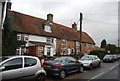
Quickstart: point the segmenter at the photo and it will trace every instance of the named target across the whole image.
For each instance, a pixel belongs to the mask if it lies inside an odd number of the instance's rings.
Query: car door
[[[96,66],[98,66],[100,62],[100,59],[97,57],[95,57],[96,62]]]
[[[78,70],[78,64],[75,59],[70,57],[69,59],[68,57],[68,61],[71,73],[72,72]]]
[[[91,57],[92,61],[93,68],[96,64],[96,60],[95,57]]]
[[[38,69],[40,69],[41,66],[37,66],[37,59],[28,57],[24,57],[24,69],[25,75],[24,75],[26,79],[27,77],[31,78],[35,75]]]
[[[93,58],[94,66],[97,66],[99,62],[99,59],[98,58],[94,56]]]
[[[2,75],[2,79],[12,79],[19,78],[23,76],[23,58],[21,57],[17,57],[19,58],[14,58],[7,61],[0,66],[2,69],[2,73],[1,71]]]

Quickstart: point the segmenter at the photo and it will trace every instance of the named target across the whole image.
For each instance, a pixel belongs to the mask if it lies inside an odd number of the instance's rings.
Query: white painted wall
[[[47,38],[46,37],[34,35],[23,34],[22,33],[22,37],[24,35],[24,37],[28,37],[28,40],[26,40],[27,44],[26,42],[26,47],[30,46],[29,45],[29,41],[39,42],[43,42],[47,43],[46,39],[47,41]],[[58,39],[54,38],[53,37],[53,42],[52,46],[50,45],[45,45],[44,51],[44,55],[47,55],[47,47],[50,47],[51,49],[50,56],[54,56],[56,53],[56,40]],[[21,34],[17,34],[20,35],[21,35]]]
[[[29,35],[29,39],[27,40],[31,41],[42,42],[46,42],[46,37],[39,36],[33,35]]]
[[[58,39],[54,38],[53,41],[53,55],[57,54],[56,53],[56,40]]]
[[[51,56],[52,56],[56,54],[56,38],[53,38],[53,42],[52,46],[46,45],[45,46],[44,51],[44,55],[47,55],[47,47],[50,47],[51,49],[50,57]],[[30,35],[29,34],[28,40],[31,41],[41,42],[45,42],[46,43],[47,38],[42,36]]]

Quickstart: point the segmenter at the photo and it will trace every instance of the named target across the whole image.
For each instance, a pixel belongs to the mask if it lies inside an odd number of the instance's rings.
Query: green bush
[[[104,51],[98,50],[94,50],[90,52],[90,55],[97,55],[102,61],[103,57],[107,54],[107,51],[105,49]]]

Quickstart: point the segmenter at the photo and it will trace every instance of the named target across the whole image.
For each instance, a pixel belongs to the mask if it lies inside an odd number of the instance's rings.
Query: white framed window
[[[21,34],[17,34],[17,40],[21,40]]]
[[[80,42],[76,41],[76,46],[80,46]]]
[[[20,53],[20,49],[16,49],[16,55],[19,55]]]
[[[79,54],[80,52],[79,48],[78,50],[77,48],[76,53]]]
[[[39,46],[38,49],[38,56],[40,56],[40,58],[43,54],[43,47]]]
[[[49,38],[49,36],[46,40],[47,43],[52,44],[53,44],[53,38]]]
[[[28,35],[24,35],[24,41],[27,41],[28,39]]]
[[[23,47],[21,50],[21,51],[22,56],[25,52],[25,49]]]
[[[61,45],[67,45],[67,41],[65,40],[61,40]]]
[[[51,33],[52,31],[50,26],[45,25],[44,27],[44,31],[49,32]]]
[[[50,55],[51,49],[50,47],[47,47],[47,55],[51,56]]]
[[[88,43],[84,43],[84,46],[87,47],[88,47]]]
[[[66,48],[61,48],[61,55],[66,55]]]

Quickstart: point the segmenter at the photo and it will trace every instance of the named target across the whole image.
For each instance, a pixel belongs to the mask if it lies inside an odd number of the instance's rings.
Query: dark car
[[[83,64],[72,57],[58,57],[50,61],[45,61],[44,64],[44,69],[47,73],[49,75],[60,76],[58,77],[62,79],[65,78],[66,74],[78,71],[79,72],[83,72]]]
[[[103,59],[103,62],[115,62],[115,60],[114,56],[109,54],[110,55],[105,55]]]
[[[118,59],[120,59],[120,54],[118,54]]]
[[[114,54],[113,55],[115,59],[115,61],[118,61],[118,55]]]

